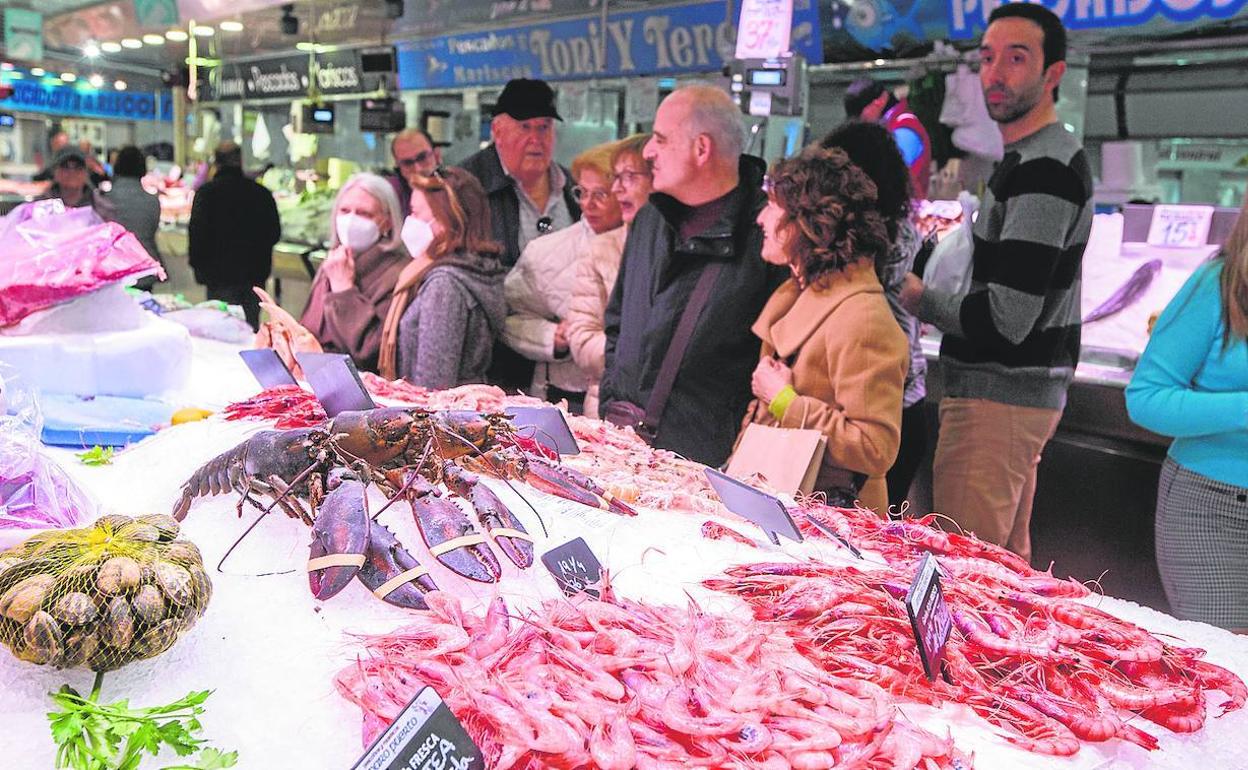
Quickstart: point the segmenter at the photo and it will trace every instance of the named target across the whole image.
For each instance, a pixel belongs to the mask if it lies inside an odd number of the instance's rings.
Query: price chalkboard
[[[600,593],[597,589],[590,587],[600,582],[602,569],[600,563],[582,537],[578,537],[545,553],[541,559],[567,597],[583,592],[599,599]]]
[[[482,753],[447,706],[431,687],[424,687],[390,726],[372,745],[362,758],[353,766],[351,770],[485,770],[485,762]]]
[[[943,596],[936,559],[929,553],[920,561],[918,570],[906,596],[905,603],[926,676],[930,681],[939,676],[945,648],[952,626],[951,614]]]
[[[325,412],[331,418],[344,411],[362,411],[372,409],[376,406],[363,384],[356,368],[349,356],[335,353],[298,353],[296,357]]]
[[[278,354],[271,347],[239,351],[239,355],[262,387],[267,389],[282,386],[297,385],[298,383]]]
[[[517,407],[507,407],[505,412],[511,419],[512,424],[521,429],[529,429],[521,431],[526,435],[532,433],[532,438],[539,444],[561,455],[580,454],[579,446],[561,410],[556,407]]]
[[[759,525],[774,544],[779,545],[777,534],[782,534],[793,541],[802,542],[803,537],[779,499],[755,489],[717,470],[706,468],[705,474],[723,503],[729,510]]]

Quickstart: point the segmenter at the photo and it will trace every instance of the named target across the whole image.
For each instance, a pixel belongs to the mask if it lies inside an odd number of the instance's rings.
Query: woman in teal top
[[[1131,420],[1154,432],[1174,437],[1161,473],[1155,523],[1158,566],[1166,594],[1177,617],[1205,622],[1248,634],[1248,214],[1242,212],[1221,257],[1197,270],[1162,313],[1125,394]]]

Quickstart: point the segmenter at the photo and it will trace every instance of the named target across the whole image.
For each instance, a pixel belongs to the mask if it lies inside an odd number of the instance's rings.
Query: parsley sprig
[[[111,464],[115,451],[113,447],[104,447],[97,445],[89,450],[75,454],[83,464],[90,466],[98,466]]]
[[[236,766],[238,752],[222,752],[206,745],[206,739],[199,737],[202,726],[198,718],[204,711],[203,704],[212,691],[195,691],[168,705],[133,709],[126,698],[105,706],[98,701],[102,676],[97,674],[95,686],[89,697],[83,697],[67,684],[50,696],[60,710],[47,713],[53,738],[57,746],[56,767],[77,770],[137,770],[145,754],[158,755],[163,745],[172,748],[180,758],[199,752],[191,762],[167,767],[162,770],[219,770]]]

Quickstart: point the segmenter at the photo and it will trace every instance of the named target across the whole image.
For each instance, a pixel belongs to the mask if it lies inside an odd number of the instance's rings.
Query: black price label
[[[262,387],[267,389],[281,386],[298,385],[296,379],[276,352],[271,347],[239,351],[239,355]]]
[[[602,569],[599,561],[592,552],[583,538],[579,537],[545,553],[541,558],[543,563],[553,576],[565,595],[570,597],[580,592],[584,592],[595,598],[599,598],[601,592],[591,587],[600,581]]]
[[[940,673],[946,643],[950,635],[952,624],[951,615],[940,585],[940,576],[936,559],[930,553],[925,555],[919,564],[919,568],[907,594],[905,603],[924,669],[929,680],[935,680]]]
[[[710,483],[725,506],[731,511],[760,526],[773,543],[779,545],[777,534],[784,534],[787,538],[802,543],[803,537],[784,506],[778,498],[764,493],[725,474],[707,467],[705,473]]]
[[[325,412],[331,418],[344,411],[363,411],[372,409],[376,406],[361,380],[358,371],[348,355],[333,353],[300,353],[296,357]]]
[[[390,726],[373,744],[365,755],[353,766],[351,770],[486,770],[483,755],[449,708],[431,687],[424,687]]]
[[[561,455],[580,454],[579,446],[561,410],[553,407],[507,407],[506,412],[515,426],[523,431],[523,435],[530,435],[539,444]]]

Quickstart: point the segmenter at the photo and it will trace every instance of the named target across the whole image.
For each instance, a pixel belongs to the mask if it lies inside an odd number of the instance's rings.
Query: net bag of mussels
[[[102,517],[90,527],[41,533],[0,554],[0,641],[22,660],[64,668],[82,666],[98,672],[113,670],[134,661],[150,658],[163,652],[204,613],[212,591],[197,546],[178,537],[179,523],[166,514],[131,517],[111,515]]]

